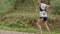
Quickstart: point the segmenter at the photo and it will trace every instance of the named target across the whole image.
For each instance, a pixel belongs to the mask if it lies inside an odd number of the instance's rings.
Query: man
[[[40,18],[38,20],[37,25],[40,31],[40,34],[42,34],[41,22],[42,23],[43,23],[46,28],[48,32],[48,34],[51,34],[50,30],[47,24],[47,10],[49,6],[46,4],[42,2],[44,1],[38,0],[38,2],[40,6],[39,9],[40,7]]]

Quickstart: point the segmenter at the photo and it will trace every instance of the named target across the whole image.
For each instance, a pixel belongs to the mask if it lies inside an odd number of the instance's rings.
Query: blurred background
[[[39,31],[36,25],[37,20],[39,17],[39,10],[38,12],[39,6],[37,0],[0,0],[0,29],[5,30],[17,31],[22,32],[39,32]],[[42,0],[50,6],[48,12],[48,24],[52,32],[52,33],[56,34],[54,33],[59,34],[60,32],[60,0]],[[45,33],[45,29],[43,24],[42,26],[44,30],[43,30]]]

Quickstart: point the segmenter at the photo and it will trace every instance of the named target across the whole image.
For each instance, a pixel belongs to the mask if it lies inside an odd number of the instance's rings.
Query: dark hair
[[[41,0],[41,3],[45,3],[43,2],[45,1]]]

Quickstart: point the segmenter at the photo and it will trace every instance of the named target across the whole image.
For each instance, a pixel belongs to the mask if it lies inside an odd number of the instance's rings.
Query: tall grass
[[[12,4],[16,1],[12,0],[0,0],[0,14],[8,12],[12,10],[14,4]]]
[[[31,1],[33,0],[29,1],[31,0],[25,0],[27,1],[23,0],[25,2],[22,2],[22,0],[18,0],[17,4],[16,3],[17,0],[0,0],[1,4],[0,2],[1,6],[0,4],[0,14],[8,13],[9,11],[9,14],[3,15],[2,16],[0,15],[1,16],[0,21],[0,26],[6,26],[8,29],[8,27],[11,28],[17,28],[19,31],[19,28],[27,28],[27,29],[32,27],[37,29],[36,24],[37,20],[39,16],[39,12],[36,12],[32,11],[32,8],[34,8],[34,6]],[[51,30],[60,32],[60,15],[59,17],[60,13],[60,10],[59,5],[60,7],[59,3],[60,4],[59,2],[60,0],[51,0],[51,2],[50,7],[51,7],[48,13],[48,17],[49,15],[48,20],[48,24],[51,29]],[[11,10],[15,8],[14,7],[17,7],[17,11],[16,9],[14,12]],[[39,5],[35,4],[37,8],[37,6]],[[21,5],[21,3],[22,3],[22,4]],[[15,5],[16,5],[17,6],[15,6]],[[58,16],[58,14],[59,14],[59,15]],[[2,30],[2,27],[1,28]]]

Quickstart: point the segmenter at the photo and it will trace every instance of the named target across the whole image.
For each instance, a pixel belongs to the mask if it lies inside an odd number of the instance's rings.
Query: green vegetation
[[[3,1],[0,0],[1,4],[0,2],[0,29],[6,30],[10,30],[22,32],[37,32],[38,34],[39,31],[36,26],[36,23],[39,16],[39,12],[36,12],[31,9],[35,8],[38,8],[37,5],[38,7],[37,0],[34,1],[34,3],[32,3],[32,0],[31,1],[29,0],[1,0]],[[51,0],[50,5],[50,6],[48,14],[49,18],[48,16],[48,24],[51,30],[52,30],[52,34],[58,34],[59,34],[60,30],[60,15],[59,17],[60,13],[60,1],[59,3],[60,0]],[[44,29],[46,28],[42,28]],[[45,30],[43,30],[43,31],[44,31]],[[55,33],[55,32],[56,32],[57,33]]]

